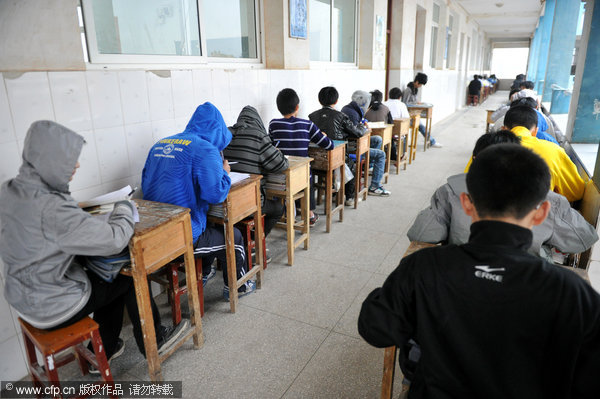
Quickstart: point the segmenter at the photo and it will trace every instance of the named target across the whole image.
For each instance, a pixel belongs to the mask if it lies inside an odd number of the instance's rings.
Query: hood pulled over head
[[[363,115],[365,114],[369,106],[371,98],[371,94],[365,91],[360,90],[356,90],[352,95],[351,98],[361,109],[363,111]]]
[[[220,112],[214,105],[209,102],[205,102],[204,104],[198,106],[196,110],[187,125],[184,133],[189,134],[193,134],[206,141],[212,144],[221,152],[231,141],[232,135],[226,125]]]
[[[236,124],[229,128],[234,136],[239,129],[250,128],[258,129],[266,134],[266,130],[263,122],[260,116],[255,108],[249,105],[248,105],[243,108],[238,117]]]
[[[69,182],[85,141],[82,136],[56,122],[43,120],[34,122],[30,127],[25,138],[23,153],[23,164],[20,169],[22,173],[25,169],[32,168],[50,188],[62,192],[68,192]]]

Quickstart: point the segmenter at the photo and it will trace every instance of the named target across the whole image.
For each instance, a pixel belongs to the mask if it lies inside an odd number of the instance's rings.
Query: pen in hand
[[[135,193],[138,188],[139,187],[134,187],[136,188],[133,188],[129,194],[127,196],[128,199],[131,199],[132,195]]]

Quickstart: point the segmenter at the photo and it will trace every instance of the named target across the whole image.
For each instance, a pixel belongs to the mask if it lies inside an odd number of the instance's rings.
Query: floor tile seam
[[[325,327],[317,325],[301,320],[285,315],[284,315],[258,307],[246,304],[239,304],[240,307],[246,307],[266,313],[272,315],[284,318],[288,320],[298,322],[304,324],[308,326],[317,328],[326,331],[332,331],[330,330],[334,327]]]
[[[356,271],[372,273],[374,272],[373,270],[369,269],[360,268],[355,266],[351,266],[346,264],[336,263],[337,262],[328,261],[327,263],[346,268],[353,270],[351,271]],[[296,255],[302,257],[306,259],[318,261],[323,262],[323,261],[303,255]],[[378,266],[379,267],[385,258],[385,256]],[[389,253],[389,250],[386,255],[386,257]],[[390,250],[391,252],[391,247]]]
[[[314,351],[310,357],[306,362],[302,368],[302,369],[298,371],[297,375],[295,377],[288,386],[280,397],[280,399],[283,399],[287,393],[295,383],[300,376],[309,364],[329,337],[333,331],[333,329],[331,329],[324,338]]]

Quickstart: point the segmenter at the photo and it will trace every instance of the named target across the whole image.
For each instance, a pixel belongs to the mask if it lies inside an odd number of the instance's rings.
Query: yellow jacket
[[[550,170],[551,178],[550,189],[566,197],[569,202],[573,202],[582,198],[586,184],[579,174],[575,165],[568,156],[563,148],[553,143],[533,137],[528,129],[524,127],[518,126],[510,130],[521,139],[521,145],[530,149],[545,160]],[[469,170],[472,160],[471,158],[464,172]]]

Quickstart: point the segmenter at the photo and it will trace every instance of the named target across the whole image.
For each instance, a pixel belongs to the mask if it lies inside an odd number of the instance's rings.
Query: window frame
[[[430,54],[429,67],[436,70],[438,63],[438,48],[440,45],[440,17],[442,13],[442,9],[441,5],[436,2],[432,2],[431,18],[431,22],[430,45]],[[437,5],[438,11],[438,21],[434,21],[434,9]],[[434,29],[436,33],[435,38],[435,43],[433,43],[434,34]],[[445,34],[444,36],[444,42],[445,40]]]
[[[334,44],[333,10],[336,0],[331,0],[329,16],[329,28],[330,36],[329,61],[315,60],[310,59],[310,51],[309,54],[309,65],[318,69],[329,67],[333,65],[338,66],[341,68],[346,68],[357,67],[358,63],[358,58],[359,14],[359,0],[354,0],[354,39],[353,56],[354,60],[351,62],[347,62],[333,61],[334,49],[333,42]],[[308,23],[309,39],[310,41],[310,7],[309,9],[309,19]],[[336,36],[336,42],[337,40],[337,32],[335,32]]]
[[[85,35],[87,51],[90,65],[107,64],[141,65],[154,64],[184,64],[188,65],[195,64],[227,64],[231,63],[240,64],[261,64],[263,51],[262,24],[261,12],[262,6],[262,0],[254,0],[256,58],[242,58],[210,57],[206,55],[207,50],[206,45],[205,28],[202,22],[203,8],[203,0],[196,0],[197,12],[196,16],[198,24],[200,40],[200,55],[156,55],[134,54],[103,54],[99,53],[98,48],[93,11],[92,0],[81,0],[80,4],[83,17]]]

